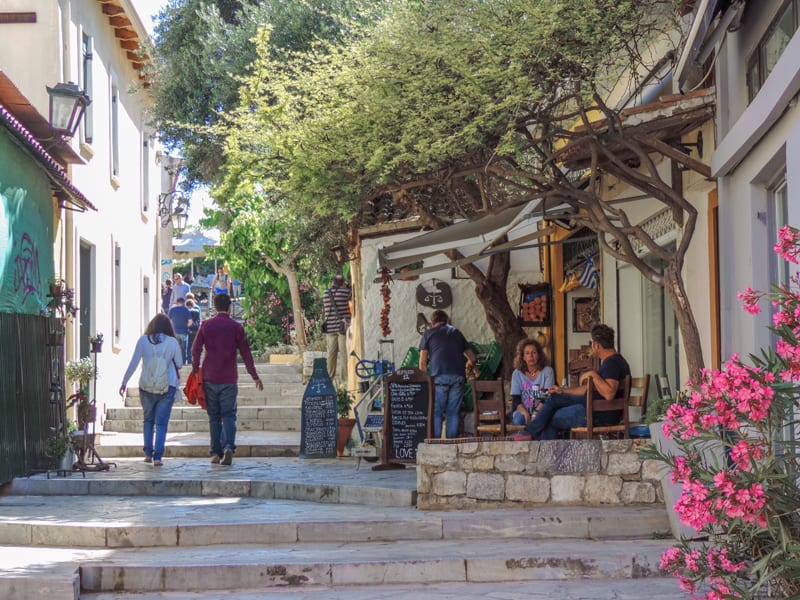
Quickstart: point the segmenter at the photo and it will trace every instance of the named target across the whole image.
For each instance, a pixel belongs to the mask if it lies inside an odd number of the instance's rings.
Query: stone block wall
[[[417,451],[417,473],[418,509],[443,509],[517,507],[539,505],[664,504],[661,486],[660,462],[641,459],[638,454],[640,445],[650,440],[563,440],[535,442],[487,441],[440,444],[420,444]]]

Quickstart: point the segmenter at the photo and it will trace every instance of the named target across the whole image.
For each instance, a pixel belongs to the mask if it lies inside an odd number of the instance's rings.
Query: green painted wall
[[[48,299],[48,282],[54,275],[53,236],[53,207],[47,175],[4,129],[0,128],[0,242],[0,312],[11,313],[40,314]]]

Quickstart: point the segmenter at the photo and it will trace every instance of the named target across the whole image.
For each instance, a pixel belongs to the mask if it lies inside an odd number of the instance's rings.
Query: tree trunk
[[[663,285],[666,293],[670,299],[675,313],[681,335],[687,362],[689,378],[693,380],[699,377],[704,365],[701,342],[698,329],[678,266],[674,260],[669,262],[664,272]]]
[[[473,264],[469,264],[462,267],[475,283],[475,292],[484,309],[487,321],[494,334],[495,340],[503,351],[502,376],[509,380],[513,369],[514,355],[517,344],[525,335],[519,320],[508,299],[507,290],[508,275],[510,271],[510,253],[506,252],[492,255],[489,261],[489,266],[486,274]],[[455,259],[458,253],[453,253],[450,259]]]
[[[285,277],[289,288],[296,335],[295,340],[297,345],[303,348],[307,345],[307,341],[305,333],[305,322],[303,317],[297,273],[293,263],[284,263],[280,264],[266,254],[261,257],[275,272]]]
[[[295,269],[291,267],[284,267],[284,275],[287,280],[290,293],[296,336],[296,344],[302,348],[307,345],[307,341],[305,331],[305,324],[302,309],[299,286],[297,278],[297,273]]]

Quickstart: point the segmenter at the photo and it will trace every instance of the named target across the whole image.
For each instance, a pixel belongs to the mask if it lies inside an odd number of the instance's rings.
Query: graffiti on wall
[[[35,295],[41,298],[42,296],[40,287],[41,283],[39,261],[39,253],[33,240],[27,232],[23,234],[15,256],[14,257],[14,292],[20,294],[24,303],[31,295]]]

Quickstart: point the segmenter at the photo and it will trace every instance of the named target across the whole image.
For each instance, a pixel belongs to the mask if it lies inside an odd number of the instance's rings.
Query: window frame
[[[800,0],[785,0],[756,45],[752,53],[746,62],[746,71],[745,75],[748,95],[748,103],[752,102],[762,88],[766,80],[783,55],[783,51],[778,55],[772,68],[767,71],[765,54],[767,43],[775,33],[787,10],[793,10],[793,24],[792,37],[797,33],[800,22]]]

